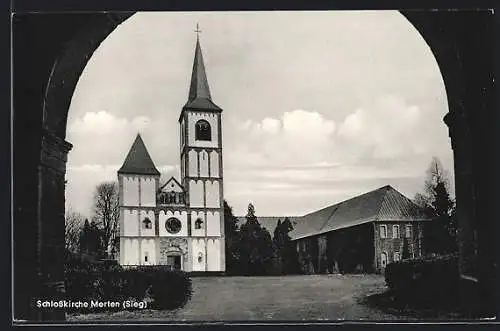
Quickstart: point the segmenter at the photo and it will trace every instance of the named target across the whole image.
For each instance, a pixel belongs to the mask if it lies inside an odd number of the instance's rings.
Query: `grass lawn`
[[[121,311],[106,313],[79,315],[68,315],[69,321],[213,321],[289,321],[312,320],[321,321],[334,320],[398,320],[403,318],[360,303],[366,296],[384,291],[386,286],[383,277],[374,275],[309,275],[305,276],[261,277],[193,277],[193,296],[190,302],[184,307],[175,311],[157,311],[148,309],[139,311]]]

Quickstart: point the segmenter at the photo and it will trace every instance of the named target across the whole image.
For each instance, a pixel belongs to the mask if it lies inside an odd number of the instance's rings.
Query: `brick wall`
[[[422,253],[422,222],[412,221],[408,222],[396,221],[379,221],[373,223],[375,253],[374,264],[374,268],[377,272],[382,273],[384,269],[382,265],[382,253],[386,253],[387,260],[386,264],[394,262],[395,257],[395,253],[399,253],[399,259],[403,259],[403,248],[405,237],[408,243],[409,257],[419,257]],[[394,225],[399,225],[399,236],[394,237]],[[385,238],[381,238],[381,226],[385,226],[386,230],[386,234]],[[406,227],[411,226],[410,236],[407,238]]]
[[[370,223],[360,225],[356,226],[296,240],[297,249],[299,262],[302,272],[306,274],[319,274],[343,272],[350,273],[364,272],[369,273],[373,272],[373,258],[374,254],[373,235],[373,229]]]

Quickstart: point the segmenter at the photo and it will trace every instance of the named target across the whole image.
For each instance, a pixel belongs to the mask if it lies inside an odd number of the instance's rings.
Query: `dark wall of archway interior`
[[[41,312],[32,306],[33,299],[44,296],[54,298],[64,295],[63,269],[65,182],[66,157],[72,146],[65,141],[67,114],[73,92],[79,77],[92,54],[102,41],[122,22],[133,14],[75,13],[71,14],[20,14],[13,17],[13,57],[14,71],[13,82],[14,188],[13,228],[14,272],[14,319],[34,320],[65,319],[59,312]],[[461,240],[461,273],[470,276],[479,282],[485,309],[494,309],[494,290],[496,251],[494,221],[498,219],[494,199],[498,194],[498,165],[493,151],[497,150],[498,140],[494,135],[497,123],[493,97],[493,42],[493,14],[488,11],[433,11],[401,12],[421,34],[433,52],[443,75],[449,104],[449,112],[444,119],[449,128],[450,140],[454,153],[456,181],[456,194]],[[473,259],[478,263],[476,268],[471,267]]]

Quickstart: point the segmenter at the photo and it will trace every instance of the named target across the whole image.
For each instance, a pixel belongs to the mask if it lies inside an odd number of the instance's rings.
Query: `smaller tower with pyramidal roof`
[[[122,166],[118,171],[120,210],[120,264],[125,265],[131,265],[149,264],[155,257],[156,247],[153,238],[155,234],[153,226],[155,218],[156,196],[156,191],[158,190],[160,178],[160,173],[155,166],[139,133],[130,149]]]

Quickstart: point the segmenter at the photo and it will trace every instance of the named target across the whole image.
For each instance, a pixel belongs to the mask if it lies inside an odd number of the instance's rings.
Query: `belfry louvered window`
[[[195,127],[195,138],[196,140],[207,141],[211,141],[211,127],[209,123],[205,120],[200,120],[196,122]]]

